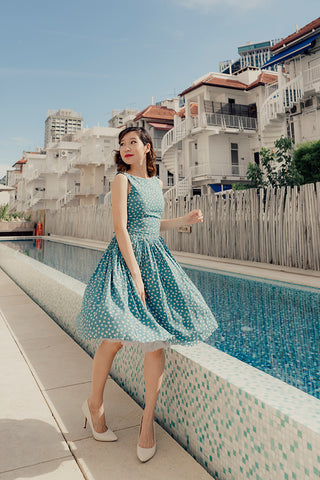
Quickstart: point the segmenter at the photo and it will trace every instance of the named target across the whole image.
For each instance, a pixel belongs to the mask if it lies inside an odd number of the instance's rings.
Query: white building
[[[319,113],[320,103],[320,17],[290,35],[272,47],[273,56],[263,67],[277,66],[279,81],[269,87],[265,100],[261,108],[261,127],[264,144],[268,147],[273,147],[274,140],[285,134],[292,138],[296,144],[307,141],[320,139],[320,117]]]
[[[258,112],[264,100],[264,92],[266,85],[277,81],[277,75],[267,72],[263,73],[252,67],[248,67],[234,75],[215,73],[207,74],[196,81],[180,95],[185,97],[185,106],[174,118],[174,128],[167,132],[162,141],[162,163],[174,176],[174,187],[171,195],[182,195],[199,193],[210,185],[212,191],[219,191],[230,188],[232,184],[246,182],[246,173],[249,162],[259,162],[259,152],[262,145],[261,140],[261,134],[258,121]]]
[[[105,195],[110,191],[111,183],[116,172],[116,168],[114,160],[114,150],[118,148],[118,141],[119,129],[106,127],[92,127],[94,128],[82,130],[82,134],[77,136],[81,146],[78,153],[71,162],[72,166],[80,170],[80,176],[79,185],[75,186],[74,196],[79,202],[80,206],[85,205],[95,205],[99,203],[103,203]]]
[[[151,137],[156,156],[156,160],[157,174],[163,183],[164,191],[173,185],[173,173],[167,169],[166,165],[163,164],[161,154],[161,146],[162,140],[166,133],[172,129],[174,125],[174,118],[176,114],[176,111],[164,105],[160,104],[154,105],[150,105],[136,115],[134,119],[126,123],[126,127],[134,126],[145,128]]]
[[[226,60],[219,62],[219,73],[225,73],[232,74],[246,67],[253,67],[260,68],[270,59],[271,55],[271,48],[280,40],[268,40],[261,42],[248,42],[244,45],[238,47],[238,51],[239,57],[237,60]],[[268,70],[276,70],[271,64]]]
[[[45,148],[49,142],[53,143],[58,141],[66,134],[73,134],[82,129],[83,124],[83,120],[80,113],[77,113],[72,110],[68,109],[62,109],[58,110],[47,110],[47,117],[45,123],[45,140],[44,142]]]
[[[138,113],[138,109],[125,109],[123,110],[112,110],[111,117],[111,118],[108,123],[109,127],[114,128],[119,128],[124,126],[128,122],[134,119]]]
[[[116,171],[114,160],[114,151],[117,147],[119,130],[106,127],[96,127],[89,129],[84,129],[76,134],[67,134],[58,142],[49,142],[46,151],[24,152],[22,159],[14,164],[15,170],[8,172],[9,184],[16,188],[11,195],[10,206],[11,210],[21,210],[58,209],[66,206],[93,205],[104,202],[105,194],[110,191],[110,184]]]

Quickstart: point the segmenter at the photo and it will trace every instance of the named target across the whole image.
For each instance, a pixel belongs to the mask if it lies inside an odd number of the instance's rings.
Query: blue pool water
[[[320,349],[319,321],[320,317],[320,290],[317,289],[243,276],[198,269],[185,266],[183,268],[197,286],[214,313],[219,324],[219,328],[206,342],[239,359],[320,399],[320,371],[319,367]],[[50,241],[18,240],[19,241],[2,242],[29,256],[86,283],[95,269],[104,252]]]

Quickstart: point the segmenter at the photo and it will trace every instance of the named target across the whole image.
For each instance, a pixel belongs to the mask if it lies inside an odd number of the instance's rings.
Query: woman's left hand
[[[183,216],[184,225],[191,225],[197,223],[202,223],[203,221],[203,215],[201,211],[202,210],[193,210]]]

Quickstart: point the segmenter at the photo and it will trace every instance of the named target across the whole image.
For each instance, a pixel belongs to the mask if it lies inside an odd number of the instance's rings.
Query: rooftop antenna
[[[151,104],[154,105],[154,97],[152,95],[152,100]]]
[[[298,32],[298,26],[299,25],[295,24],[295,31]]]

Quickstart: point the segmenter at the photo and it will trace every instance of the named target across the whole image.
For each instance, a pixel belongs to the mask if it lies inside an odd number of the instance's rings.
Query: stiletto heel
[[[156,445],[155,428],[155,424],[153,421],[153,430],[154,442],[154,446],[150,448],[144,448],[139,446],[139,442],[142,426],[143,417],[142,416],[140,423],[140,427],[138,440],[137,449],[137,456],[140,461],[144,463],[151,459],[154,455],[156,451]]]
[[[82,411],[84,415],[85,419],[84,429],[85,427],[86,429],[87,422],[87,420],[91,428],[94,439],[98,441],[112,442],[117,440],[117,436],[112,431],[109,427],[106,432],[100,433],[96,432],[93,426],[92,418],[91,415],[87,399],[83,404],[82,407]]]

